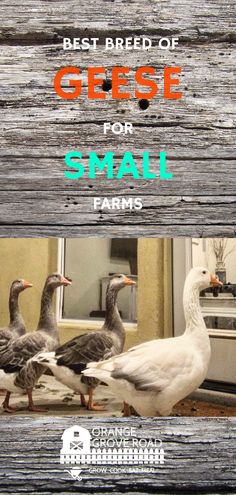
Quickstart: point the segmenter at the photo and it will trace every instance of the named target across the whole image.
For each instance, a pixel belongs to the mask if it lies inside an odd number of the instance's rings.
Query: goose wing
[[[12,354],[11,345],[12,340],[13,342],[13,335],[11,331],[5,328],[0,330],[0,367],[7,365]]]
[[[32,358],[35,354],[44,349],[45,344],[45,340],[40,333],[31,333],[23,336],[17,339],[10,338],[6,334],[6,338],[1,340],[1,335],[0,338],[0,369],[2,369],[6,372],[16,372],[20,370],[30,358]]]
[[[176,339],[168,339],[149,342],[135,347],[126,352],[101,363],[90,363],[84,374],[87,376],[94,376],[103,380],[106,382],[106,372],[109,379],[109,377],[119,380],[124,380],[133,385],[136,390],[143,391],[151,391],[160,392],[171,384],[176,376],[180,374],[184,377],[190,371],[193,360],[193,356],[190,349],[185,347],[183,341],[178,340]]]
[[[90,332],[92,333],[82,335],[73,339],[67,343],[59,347],[56,352],[56,356],[58,356],[57,364],[66,366],[72,369],[79,365],[88,363],[91,361],[100,361],[109,358],[114,355],[114,343],[112,338],[108,334],[101,332]]]

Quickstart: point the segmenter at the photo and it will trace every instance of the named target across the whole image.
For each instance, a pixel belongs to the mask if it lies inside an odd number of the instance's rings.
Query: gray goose
[[[32,391],[34,386],[38,379],[44,371],[43,367],[32,361],[33,356],[40,351],[51,351],[57,348],[59,343],[59,339],[57,326],[55,316],[53,311],[52,302],[54,292],[57,287],[70,285],[71,281],[61,275],[56,273],[48,276],[46,280],[42,294],[40,314],[37,330],[22,336],[17,339],[10,339],[6,344],[4,350],[0,349],[0,383],[3,388],[10,392],[23,393],[26,389],[28,396],[28,407],[30,411],[41,412],[45,410],[34,405],[32,397]]]
[[[21,314],[19,310],[18,299],[21,292],[28,288],[32,287],[31,283],[23,279],[18,279],[13,281],[10,288],[9,297],[9,316],[10,318],[8,326],[0,329],[0,348],[3,353],[5,348],[11,338],[17,338],[26,333],[25,323]],[[6,395],[4,400],[3,405],[4,410],[10,412],[15,409],[9,406],[10,392],[6,392]]]
[[[93,392],[99,382],[98,380],[90,377],[86,377],[82,375],[82,370],[86,368],[86,364],[92,361],[98,361],[103,360],[118,354],[123,351],[125,339],[125,331],[117,306],[117,296],[119,291],[125,286],[135,284],[135,282],[123,274],[115,274],[110,280],[107,288],[106,299],[106,314],[104,324],[100,331],[93,331],[76,337],[58,348],[56,352],[48,353],[41,353],[34,358],[40,363],[51,370],[56,379],[73,390],[80,393],[81,401],[81,405],[86,406],[88,410],[104,410],[102,406],[93,403]],[[89,396],[88,402],[85,401],[85,394]]]

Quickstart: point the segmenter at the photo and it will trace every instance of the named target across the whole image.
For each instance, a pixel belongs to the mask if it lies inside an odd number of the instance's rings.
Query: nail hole
[[[75,201],[74,200],[73,205],[78,205],[78,202]]]
[[[103,81],[102,86],[102,90],[106,92],[110,91],[112,88],[112,81],[110,79],[106,79],[104,80]]]
[[[66,204],[65,203],[64,207],[68,208],[68,205]]]
[[[93,187],[93,185],[89,184],[88,186],[91,190]]]
[[[146,110],[149,106],[149,101],[146,99],[140,99],[138,103],[141,110]]]

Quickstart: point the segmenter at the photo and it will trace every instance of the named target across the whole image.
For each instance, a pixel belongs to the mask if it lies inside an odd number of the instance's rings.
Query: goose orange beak
[[[125,280],[124,281],[125,285],[136,285],[136,282],[132,280],[126,276],[125,275]]]
[[[210,283],[215,286],[218,287],[220,287],[224,284],[213,274],[211,274],[211,276]]]
[[[23,280],[23,286],[25,289],[28,288],[33,287],[33,284],[27,281],[28,280]]]
[[[62,276],[61,277],[61,284],[65,286],[67,286],[72,284],[72,280],[69,280],[69,279]]]

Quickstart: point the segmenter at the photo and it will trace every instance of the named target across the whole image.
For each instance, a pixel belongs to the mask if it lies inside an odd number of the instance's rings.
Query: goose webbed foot
[[[15,414],[13,413],[17,412],[18,409],[12,406],[8,406],[10,405],[6,406],[3,401],[3,404],[2,404],[4,412],[10,413],[11,414]]]
[[[9,405],[9,401],[11,393],[10,392],[6,392],[5,398],[3,403],[2,404],[2,405],[4,412],[11,413],[13,413],[17,411],[17,408],[14,407]]]
[[[87,404],[87,409],[90,411],[106,411],[106,410],[105,406],[100,405],[95,403],[90,404],[92,405]]]
[[[87,409],[90,411],[106,411],[106,408],[104,406],[97,404],[93,402],[93,394],[94,390],[93,388],[89,388],[88,392],[89,396],[89,399],[87,403]]]
[[[17,411],[17,409],[10,406],[7,407],[3,406],[3,408],[4,412],[8,413],[13,414]]]
[[[48,409],[46,408],[36,406],[33,402],[32,393],[32,389],[28,389],[27,391],[28,397],[28,410],[32,412],[48,412]]]
[[[43,407],[41,407],[35,406],[34,404],[32,405],[28,405],[28,408],[27,409],[31,412],[48,412],[48,409]]]

